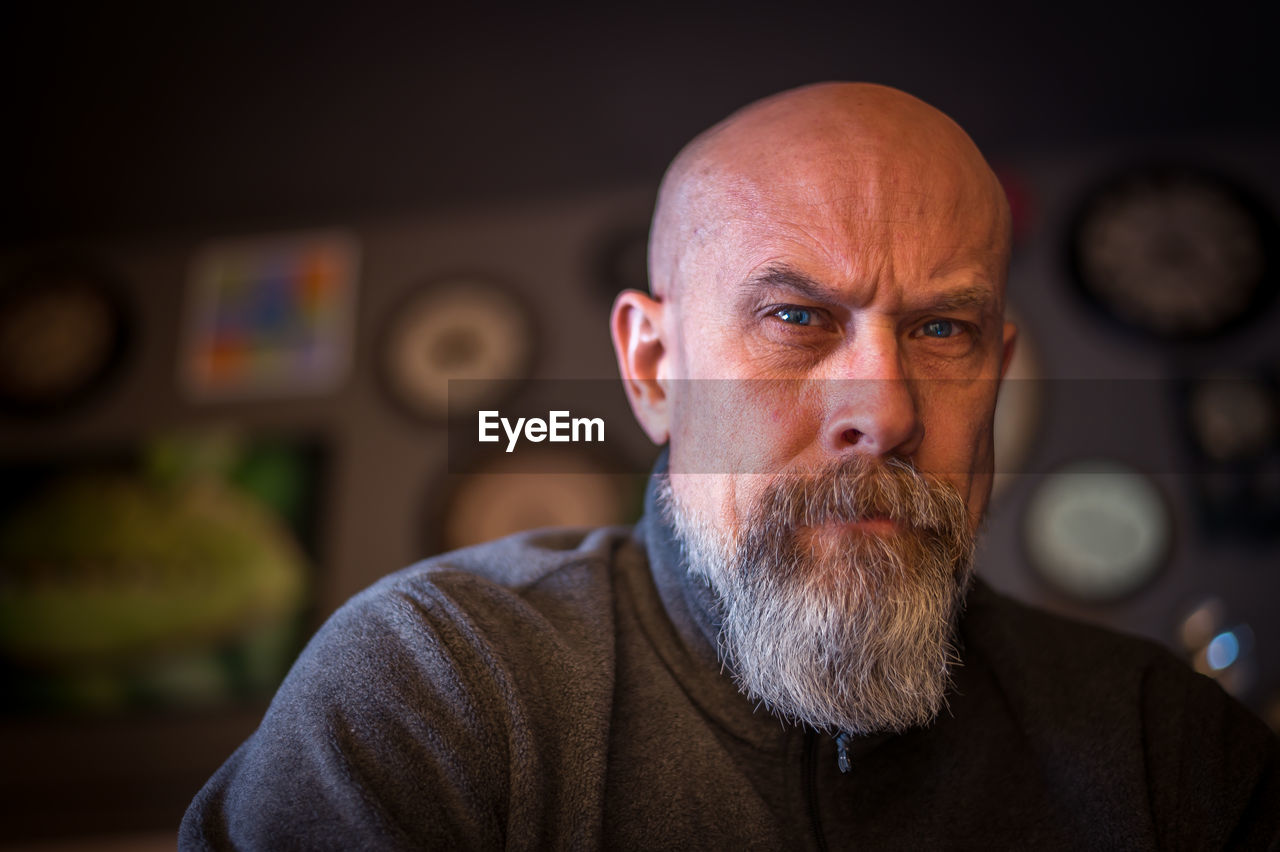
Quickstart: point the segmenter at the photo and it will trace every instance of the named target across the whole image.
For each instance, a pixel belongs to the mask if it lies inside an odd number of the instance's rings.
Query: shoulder
[[[633,535],[630,526],[595,528],[552,528],[525,531],[492,541],[445,553],[422,561],[387,577],[377,585],[401,585],[434,580],[453,574],[469,575],[518,592],[533,587],[560,573],[606,568],[615,560],[618,549],[628,544]]]
[[[298,663],[304,667],[313,660],[326,670],[333,658],[354,656],[353,664],[366,667],[391,655],[413,658],[420,670],[433,660],[453,668],[473,669],[477,675],[505,670],[536,669],[548,656],[597,658],[612,645],[614,565],[634,548],[627,527],[586,530],[555,529],[531,531],[433,557],[383,578],[345,603],[322,627]]]
[[[1193,838],[1200,849],[1275,840],[1280,809],[1280,740],[1244,706],[1157,643],[1055,615],[1018,603],[979,583],[971,595],[962,630],[966,658],[990,670],[1018,727],[1053,771],[1081,779],[1104,797],[1126,788],[1131,801],[1145,802],[1163,845]]]
[[[533,836],[553,836],[564,827],[535,822],[554,812],[546,803],[574,795],[564,785],[601,777],[613,690],[614,633],[611,576],[616,563],[638,553],[626,529],[536,531],[436,557],[386,577],[348,601],[327,620],[298,658],[258,729],[196,797],[183,825],[184,849],[203,837],[218,845],[277,847],[283,825],[307,848],[358,848],[379,837],[387,847],[448,848],[466,839],[483,847],[500,847],[510,818],[525,814]]]
[[[1050,613],[1013,600],[979,582],[970,597],[961,632],[965,646],[990,667],[1009,693],[1026,693],[1013,699],[1018,703],[1035,702],[1054,708],[1079,710],[1095,722],[1103,716],[1142,711],[1146,705],[1172,704],[1185,708],[1217,706],[1241,707],[1212,680],[1195,672],[1163,646],[1152,641]]]
[[[378,624],[393,632],[423,637],[423,626],[442,627],[448,624],[479,639],[500,641],[505,632],[519,631],[521,623],[542,630],[579,632],[583,624],[611,622],[614,568],[619,560],[639,558],[627,527],[534,530],[432,557],[383,578],[348,601],[331,619],[333,627],[344,628],[352,623]]]
[[[610,691],[615,641],[613,576],[616,563],[635,547],[625,527],[590,530],[542,530],[528,532],[434,557],[388,576],[353,597],[327,620],[300,656],[276,700],[290,696],[309,706],[343,709],[355,698],[365,707],[374,704],[447,707],[479,719],[520,699],[539,703],[558,694],[565,704],[593,704]]]
[[[979,581],[968,598],[963,628],[965,640],[977,644],[982,654],[1020,674],[1044,671],[1059,679],[1064,675],[1087,674],[1092,681],[1104,676],[1136,675],[1151,666],[1162,668],[1172,664],[1190,674],[1189,670],[1164,647],[1152,641],[1054,614],[1007,597]]]

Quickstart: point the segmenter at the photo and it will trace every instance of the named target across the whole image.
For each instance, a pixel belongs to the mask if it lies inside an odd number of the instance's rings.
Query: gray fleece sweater
[[[256,731],[197,794],[180,828],[181,849],[828,849],[1153,848],[1196,849],[1280,847],[1280,747],[1275,736],[1219,688],[1153,644],[1044,615],[976,585],[961,624],[962,658],[946,713],[926,729],[853,741],[851,772],[838,771],[835,740],[756,710],[722,671],[714,651],[715,622],[707,590],[690,578],[650,496],[646,517],[635,529],[534,532],[441,556],[390,576],[351,600],[322,627],[297,661]]]

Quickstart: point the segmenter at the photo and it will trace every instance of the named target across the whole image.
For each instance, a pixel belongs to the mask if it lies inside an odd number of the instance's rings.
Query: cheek
[[[806,383],[789,380],[757,380],[747,383],[746,391],[734,404],[734,414],[744,427],[739,436],[753,456],[752,465],[743,472],[765,474],[775,474],[790,467],[804,456],[817,443],[822,425],[821,405],[813,404],[817,395],[806,389]]]
[[[752,465],[757,463],[758,438],[775,432],[763,420],[772,409],[752,408],[748,385],[737,381],[710,379],[684,381],[680,383],[680,404],[673,414],[671,458],[673,470],[684,473],[711,474],[741,473],[750,470]]]
[[[994,415],[996,383],[984,379],[962,382],[948,381],[928,383],[928,389],[919,401],[921,419],[925,428],[925,440],[922,449],[932,455],[934,462],[946,465],[945,472],[963,474],[983,470],[983,464],[990,461]]]
[[[696,452],[704,465],[703,472],[734,474],[773,474],[786,468],[814,442],[820,419],[812,407],[804,404],[801,382],[751,379],[747,380],[712,380],[693,382],[688,395],[691,405],[687,418],[689,439],[697,444]]]
[[[928,401],[924,408],[925,437],[915,459],[920,470],[941,475],[956,486],[972,510],[981,510],[990,487],[990,477],[993,461],[993,437],[992,433],[994,394],[989,392],[984,386],[970,387],[966,393],[940,393]]]
[[[745,475],[704,474],[671,474],[672,489],[679,503],[696,518],[699,523],[707,525],[715,536],[726,538],[729,543],[735,543],[743,522],[754,514],[759,497],[768,483],[768,477]]]

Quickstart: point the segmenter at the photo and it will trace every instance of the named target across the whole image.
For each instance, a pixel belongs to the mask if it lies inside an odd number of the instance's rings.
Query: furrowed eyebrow
[[[936,298],[928,301],[924,301],[913,310],[922,311],[950,311],[976,307],[983,313],[995,313],[995,300],[994,295],[988,288],[977,285],[941,294]]]
[[[838,293],[790,267],[782,266],[769,266],[742,282],[739,288],[744,294],[753,295],[760,291],[775,290],[788,290],[815,302],[834,303],[840,299]]]
[[[746,295],[754,295],[760,291],[783,290],[792,292],[818,303],[834,304],[840,302],[840,293],[789,267],[782,265],[766,267],[742,283],[739,288]],[[910,307],[912,313],[934,311],[944,312],[976,307],[983,313],[995,314],[996,300],[991,290],[981,285],[974,285],[941,294],[931,299],[925,298],[919,303]]]

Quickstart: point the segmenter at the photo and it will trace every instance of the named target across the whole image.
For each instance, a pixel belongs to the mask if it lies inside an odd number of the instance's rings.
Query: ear
[[[663,335],[664,304],[637,290],[624,290],[615,300],[611,316],[611,331],[616,355],[625,390],[634,415],[650,439],[656,444],[666,443],[670,434],[670,400],[667,381],[668,351]]]
[[[1011,322],[1005,322],[1003,330],[1003,347],[1002,362],[1000,372],[1001,379],[1006,375],[1012,361],[1016,348],[1018,330],[1016,325]]]

